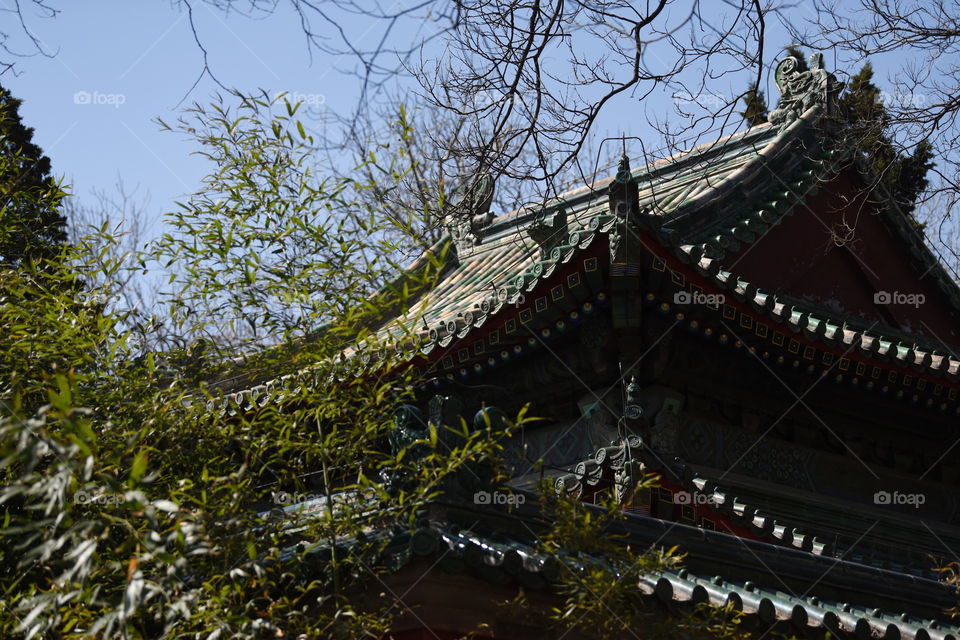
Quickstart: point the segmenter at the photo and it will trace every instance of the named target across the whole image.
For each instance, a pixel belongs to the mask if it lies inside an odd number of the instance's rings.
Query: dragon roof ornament
[[[553,249],[568,244],[569,240],[569,230],[566,209],[558,208],[549,212],[545,210],[539,215],[537,221],[527,229],[528,236],[536,242],[540,248],[541,259],[548,259]]]
[[[481,243],[484,233],[484,229],[492,220],[494,216],[490,211],[494,192],[494,178],[489,172],[483,172],[473,181],[464,183],[454,191],[451,203],[446,213],[445,224],[454,241],[458,254],[462,257],[470,253],[473,248]]]
[[[843,83],[838,81],[834,75],[823,68],[823,53],[816,53],[811,57],[809,69],[804,69],[803,60],[794,55],[789,55],[777,64],[775,72],[775,81],[781,94],[777,107],[767,115],[769,122],[782,128],[788,126],[810,108],[822,104],[827,114],[832,113],[837,94],[843,87]]]

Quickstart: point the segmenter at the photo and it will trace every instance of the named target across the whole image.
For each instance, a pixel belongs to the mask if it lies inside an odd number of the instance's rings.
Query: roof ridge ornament
[[[609,214],[615,217],[616,223],[609,233],[611,263],[637,263],[636,253],[638,246],[628,249],[625,241],[628,235],[636,232],[633,228],[639,221],[640,217],[639,192],[638,182],[634,177],[630,167],[630,160],[624,152],[619,161],[617,174],[608,187],[608,206]]]
[[[618,169],[615,177],[614,182],[621,184],[625,184],[631,181],[632,175],[629,159],[625,152],[623,153],[618,163]]]
[[[548,213],[546,209],[542,211],[536,223],[529,227],[527,231],[528,235],[539,245],[542,261],[548,258],[554,248],[566,245],[569,241],[569,230],[566,210],[561,207]]]
[[[633,177],[628,156],[624,153],[619,160],[617,173],[608,189],[609,209],[611,214],[626,219],[639,212],[639,193],[637,182]]]
[[[490,211],[494,193],[494,179],[489,171],[484,171],[471,182],[464,182],[451,193],[451,201],[444,216],[444,226],[452,237],[458,254],[461,258],[471,253],[473,248],[481,244],[485,229],[492,220],[494,216]]]
[[[822,52],[811,55],[810,69],[803,69],[803,59],[793,54],[789,55],[776,64],[775,81],[781,95],[776,109],[769,113],[767,121],[784,129],[814,105],[823,105],[826,114],[833,114],[837,95],[845,84],[838,81],[834,75],[824,69]]]

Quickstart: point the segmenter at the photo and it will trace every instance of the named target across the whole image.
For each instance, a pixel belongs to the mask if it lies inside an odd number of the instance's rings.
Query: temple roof
[[[384,318],[379,328],[374,327],[375,340],[346,349],[344,357],[371,365],[382,356],[384,345],[392,345],[405,359],[430,358],[458,343],[530,305],[533,290],[553,284],[553,275],[605,243],[612,247],[623,236],[624,217],[612,210],[612,193],[626,182],[636,186],[638,214],[631,219],[657,251],[678,261],[690,272],[707,279],[715,289],[752,308],[753,312],[828,348],[839,348],[860,357],[955,380],[960,379],[960,360],[951,346],[916,332],[852,316],[807,299],[758,287],[724,263],[788,217],[852,164],[850,152],[828,148],[823,105],[814,105],[784,127],[766,123],[634,170],[622,161],[620,175],[580,188],[540,207],[526,207],[488,220],[465,235],[453,229],[389,285],[399,289],[430,261],[442,271],[433,286],[398,316]],[[960,312],[960,291],[924,243],[923,237],[890,201],[880,209],[888,226],[895,229],[915,268],[931,278],[951,312]],[[276,387],[299,376],[292,375],[225,398],[225,406],[264,401]],[[348,376],[359,371],[355,362],[344,368]],[[611,270],[617,270],[616,259],[611,256]]]
[[[854,359],[856,378],[901,379],[907,387],[914,376],[930,377],[936,388],[927,401],[947,410],[938,379],[952,384],[960,381],[960,353],[947,338],[960,336],[960,289],[924,242],[922,232],[870,175],[856,152],[832,144],[837,130],[830,103],[839,87],[819,66],[807,72],[815,81],[798,83],[820,89],[814,100],[788,89],[795,69],[782,62],[776,79],[784,94],[768,122],[632,170],[625,155],[616,175],[570,192],[543,205],[523,207],[502,216],[454,207],[459,216],[448,225],[448,233],[370,301],[377,308],[377,298],[422,286],[425,265],[440,273],[431,286],[401,308],[386,303],[381,320],[370,325],[371,337],[344,350],[335,377],[345,379],[374,367],[392,350],[402,361],[423,364],[436,375],[454,375],[450,368],[471,374],[468,358],[438,369],[437,360],[449,361],[452,352],[486,340],[491,361],[497,358],[491,332],[516,317],[520,322],[550,303],[550,294],[595,270],[605,276],[637,276],[651,265],[621,263],[623,244],[638,243],[655,255],[653,269],[665,269],[694,293],[702,282],[704,293],[722,293],[737,304],[723,305],[723,329],[734,317],[754,325],[778,326],[808,343],[797,347],[805,354],[823,355],[823,362]],[[744,265],[757,259],[757,240],[789,227],[787,243],[797,227],[788,221],[800,210],[822,222],[806,203],[852,173],[862,186],[877,215],[898,252],[907,257],[895,273],[935,294],[941,333],[904,322],[894,327],[888,314],[871,318],[843,310],[843,300],[823,300],[788,287],[760,285],[754,280],[772,271],[789,273],[790,265],[755,265],[745,273]],[[311,367],[223,397],[217,404],[233,413],[271,400],[284,386],[302,384],[319,374]],[[484,189],[492,189],[489,176],[482,176]],[[596,301],[605,302],[601,284]],[[958,398],[955,383],[948,400]],[[814,253],[816,246],[799,250]]]
[[[386,323],[383,330],[399,336],[408,331],[422,334],[418,327],[426,326],[433,330],[422,336],[427,340],[426,349],[432,344],[446,346],[455,334],[463,334],[467,324],[480,327],[487,317],[520,304],[524,292],[532,290],[538,281],[548,279],[556,269],[612,229],[614,221],[609,214],[608,191],[614,176],[566,194],[542,207],[527,207],[494,218],[482,231],[482,241],[472,246],[454,242],[451,235],[446,235],[432,252],[439,255],[447,248],[455,253],[454,259],[435,287],[406,314]],[[790,136],[769,124],[764,124],[632,171],[631,179],[639,185],[639,205],[664,222],[679,219],[713,198],[729,185],[737,184],[752,162],[774,154]],[[541,246],[528,232],[559,209],[566,213],[565,235],[560,229],[555,234],[557,242],[548,255],[541,255]]]
[[[734,609],[748,616],[756,616],[763,624],[788,623],[798,631],[829,632],[835,636],[844,633],[856,638],[887,637],[952,640],[960,636],[960,628],[940,620],[920,617],[889,609],[866,605],[851,591],[846,592],[854,602],[785,593],[783,582],[773,586],[756,584],[749,580],[728,580],[720,575],[708,576],[686,569],[650,572],[642,576],[636,586],[639,593],[672,609],[679,605],[694,606],[702,602],[722,608],[732,603]],[[439,566],[448,571],[468,570],[495,583],[506,579],[532,588],[555,585],[572,569],[561,566],[551,557],[539,554],[533,544],[492,537],[455,526],[436,529],[420,529],[410,543],[411,554],[443,559]],[[838,566],[836,571],[852,583],[855,575],[866,569],[839,559],[824,559],[824,564]],[[879,585],[892,586],[901,578],[889,572],[879,571],[856,577],[875,580],[878,593],[885,590]],[[922,591],[937,590],[940,585],[919,580],[900,581],[900,587],[918,594]],[[628,516],[628,526],[642,524]],[[758,566],[764,561],[757,556]],[[404,562],[412,556],[404,555]]]
[[[808,105],[807,96],[786,94],[769,122],[633,170],[625,155],[615,176],[567,193],[554,201],[496,216],[469,207],[450,223],[448,233],[385,289],[406,291],[428,264],[436,268],[436,279],[403,309],[386,311],[371,327],[371,338],[345,350],[333,372],[308,369],[223,398],[215,407],[235,414],[282,397],[288,384],[316,384],[363,375],[392,354],[436,379],[483,375],[550,340],[609,302],[615,283],[636,285],[616,291],[648,312],[686,323],[690,332],[765,359],[869,388],[900,384],[899,396],[945,411],[960,389],[960,358],[954,348],[928,331],[913,331],[894,314],[872,320],[830,305],[798,288],[773,288],[755,283],[763,272],[745,270],[741,259],[764,237],[812,213],[808,203],[846,181],[874,184],[851,150],[832,148],[829,98]],[[708,494],[712,510],[734,535],[645,516],[627,515],[622,534],[639,549],[661,544],[665,536],[688,553],[688,570],[650,573],[639,580],[638,593],[667,605],[727,602],[768,624],[783,620],[802,630],[866,637],[956,638],[960,631],[947,623],[941,611],[955,602],[953,589],[939,582],[915,559],[955,533],[951,526],[916,534],[905,518],[848,508],[840,499],[790,512],[805,496],[785,492],[779,512],[764,507],[764,489],[754,482],[746,491],[725,473],[716,479],[704,468],[664,459],[632,435],[602,450],[556,480],[559,492],[579,496],[584,487],[608,483],[626,463],[659,473],[666,489]],[[528,587],[550,587],[570,568],[538,552],[533,528],[543,514],[521,508],[506,514],[463,501],[445,506],[449,520],[438,519],[393,541],[396,570],[419,555],[449,571],[469,571],[499,584],[515,582]],[[937,291],[937,318],[954,328],[960,315],[960,290],[938,262],[911,221],[882,190],[873,189],[868,198],[902,258],[890,271],[907,271],[906,283],[928,276],[924,291]],[[838,517],[854,521],[865,513],[886,531],[876,539],[835,525]],[[677,302],[677,294],[722,294],[726,301],[693,309]],[[483,176],[468,203],[489,202],[490,179]],[[522,519],[529,537],[494,526],[506,518]],[[794,264],[778,263],[768,268],[788,272]],[[904,545],[904,550],[883,548],[883,541]],[[870,607],[841,602],[847,596]],[[837,88],[824,76],[828,94]],[[306,515],[322,503],[305,506]]]
[[[816,105],[782,129],[766,123],[630,172],[630,179],[638,188],[639,221],[657,242],[695,272],[710,279],[716,288],[750,304],[756,312],[826,345],[850,347],[864,355],[949,374],[952,378],[960,374],[960,358],[950,356],[958,351],[936,339],[886,324],[846,315],[806,299],[760,288],[735,271],[722,268],[728,257],[761,238],[836,177],[841,170],[856,163],[850,150],[829,149],[822,127],[823,107]],[[527,303],[530,292],[594,244],[617,234],[621,220],[609,210],[613,177],[569,193],[543,207],[525,208],[497,217],[479,231],[476,243],[444,238],[432,253],[454,252],[436,286],[404,314],[385,322],[378,334],[382,340],[408,340],[413,336],[424,356],[464,338],[490,321]],[[892,202],[880,209],[910,254],[917,271],[930,276],[951,309],[960,313],[960,290],[925,244],[922,236]],[[537,227],[550,230],[548,243],[535,240]]]

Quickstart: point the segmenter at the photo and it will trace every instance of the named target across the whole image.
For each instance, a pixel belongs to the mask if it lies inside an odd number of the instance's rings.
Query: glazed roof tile
[[[954,640],[960,637],[960,627],[936,620],[860,604],[823,599],[806,594],[796,595],[748,581],[729,580],[719,576],[710,577],[681,569],[648,572],[640,576],[637,586],[639,593],[672,609],[678,606],[693,606],[704,603],[719,607],[730,605],[736,610],[765,624],[787,623],[798,631],[829,632],[835,636],[859,638],[909,638],[937,640]],[[483,578],[498,584],[513,582],[532,588],[554,586],[579,567],[600,560],[581,557],[559,557],[540,553],[532,542],[490,536],[455,526],[440,525],[417,530],[409,539],[409,550],[397,568],[414,556],[438,557],[437,565],[449,571],[473,571]],[[851,594],[851,599],[856,600],[868,594]]]
[[[418,333],[425,344],[426,354],[435,346],[447,346],[455,334],[466,334],[471,326],[481,327],[488,317],[499,312],[516,300],[518,294],[531,290],[540,280],[547,279],[556,268],[593,243],[601,232],[608,234],[615,220],[607,212],[606,180],[570,194],[547,207],[568,209],[571,240],[545,259],[541,259],[539,245],[524,232],[540,218],[540,209],[522,209],[494,219],[485,231],[482,244],[458,257],[457,265],[444,274],[437,286],[406,314],[390,320],[380,331],[380,336]],[[762,125],[632,172],[640,187],[640,205],[666,219],[722,184],[755,159],[776,140],[789,138],[769,125]],[[430,328],[424,336],[423,325]]]

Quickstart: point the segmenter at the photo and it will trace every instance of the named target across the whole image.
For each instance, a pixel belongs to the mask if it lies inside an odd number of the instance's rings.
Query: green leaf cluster
[[[212,168],[201,188],[168,216],[168,232],[134,260],[144,268],[166,267],[168,288],[147,324],[174,334],[181,347],[156,353],[134,342],[127,310],[118,303],[112,283],[125,264],[105,258],[112,240],[106,227],[44,259],[0,268],[0,532],[0,636],[7,638],[146,638],[379,637],[399,612],[396,599],[370,601],[362,596],[387,568],[383,551],[393,535],[413,527],[426,503],[468,465],[497,458],[500,439],[487,430],[469,431],[464,424],[436,425],[415,456],[389,447],[395,407],[410,400],[419,378],[405,364],[410,333],[397,326],[385,335],[377,329],[396,313],[417,314],[417,300],[435,280],[445,258],[440,254],[398,277],[391,220],[357,197],[369,184],[327,180],[312,166],[310,133],[297,118],[298,106],[281,99],[234,95],[205,106],[194,105],[173,129],[191,136]],[[230,392],[269,382],[257,403],[227,402]],[[385,492],[381,476],[402,470],[410,480],[397,495]]]

